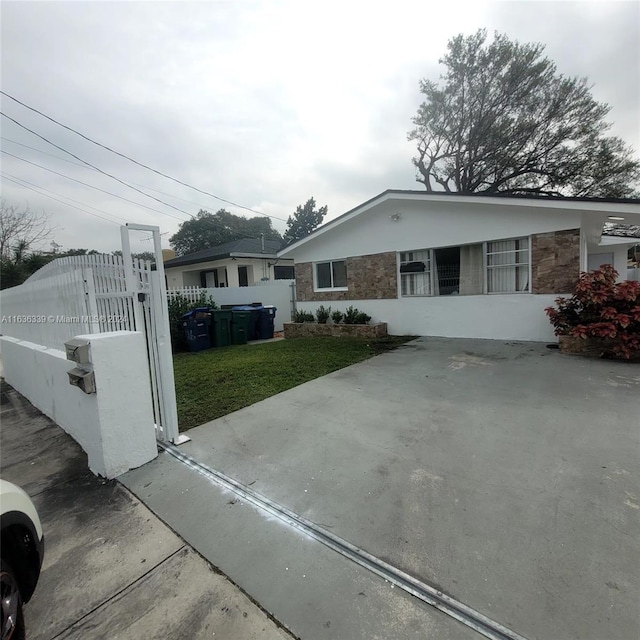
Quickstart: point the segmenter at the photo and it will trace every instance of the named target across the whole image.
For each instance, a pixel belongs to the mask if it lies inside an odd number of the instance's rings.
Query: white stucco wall
[[[292,321],[291,313],[292,305],[292,280],[279,280],[248,287],[216,288],[207,288],[207,294],[211,296],[218,306],[227,305],[242,305],[260,302],[264,305],[275,306],[277,310],[274,322],[274,331],[282,331],[284,322]]]
[[[551,306],[558,295],[511,294],[513,295],[451,296],[417,298],[406,298],[399,300],[360,300],[352,302],[297,302],[299,310],[314,312],[321,303],[341,312],[351,305],[371,316],[373,322],[386,322],[391,335],[416,335],[461,338],[479,338],[509,340],[539,341],[543,342],[556,341],[552,327],[544,311],[544,307]]]
[[[471,204],[453,202],[419,202],[403,200],[392,200],[383,202],[353,219],[349,220],[293,249],[286,257],[294,257],[296,262],[316,261],[379,253],[389,251],[403,251],[442,247],[524,236],[567,229],[579,228],[581,224],[581,211],[549,209],[479,203]],[[395,222],[390,217],[398,214],[400,218]]]
[[[222,261],[206,262],[177,267],[169,267],[165,269],[168,288],[180,288],[184,286],[201,286],[200,272],[218,268],[222,270],[226,267],[228,280],[226,287],[239,287],[238,266],[248,266],[249,285],[259,281],[267,276],[270,280],[275,280],[274,271],[275,258],[264,259],[260,258],[238,258],[234,260],[230,259]],[[293,260],[281,260],[277,262],[278,266],[293,265]]]
[[[45,347],[6,336],[2,336],[2,361],[5,379],[12,386],[74,438],[87,453],[89,467],[94,473],[111,479],[156,457],[157,453],[145,340],[140,332],[113,332],[80,336],[90,342],[92,364],[96,379],[97,394],[87,394],[69,383],[67,372],[75,367],[75,363],[67,360],[64,351]]]

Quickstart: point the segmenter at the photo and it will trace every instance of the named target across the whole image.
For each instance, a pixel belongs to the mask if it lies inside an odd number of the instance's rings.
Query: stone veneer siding
[[[568,293],[572,292],[578,280],[580,269],[580,229],[572,229],[533,235],[531,239],[532,281],[532,292],[536,294],[543,294]]]
[[[398,295],[397,286],[397,261],[395,251],[375,254],[346,258],[347,279],[348,291],[313,291],[313,263],[309,262],[295,264],[296,286],[296,296],[298,301],[343,301],[374,299],[396,299]]]
[[[344,324],[291,323],[284,323],[284,338],[311,337],[327,336],[336,337],[358,337],[371,339],[387,335],[387,323],[364,324],[354,324],[352,325]]]
[[[394,299],[398,298],[397,267],[397,260],[395,251],[382,253],[346,258],[348,291],[313,291],[313,262],[296,263],[295,267],[297,300],[302,302],[309,301],[345,301],[375,299]],[[572,293],[579,276],[580,266],[580,229],[572,229],[533,235],[531,240],[532,282],[532,293],[540,294]]]

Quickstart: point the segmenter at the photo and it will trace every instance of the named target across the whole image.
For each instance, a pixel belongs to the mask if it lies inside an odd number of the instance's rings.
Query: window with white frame
[[[315,289],[326,289],[347,288],[347,273],[345,260],[327,261],[315,264]]]
[[[529,291],[529,238],[518,238],[476,244],[403,252],[399,253],[401,295],[405,297],[412,296],[472,295],[487,293],[512,293]]]
[[[487,260],[486,264],[487,272],[487,293],[506,293],[523,292],[529,290],[529,238],[519,238],[514,239],[495,241],[486,243],[487,247],[486,252]]]
[[[401,291],[403,296],[427,296],[432,295],[431,276],[431,261],[430,250],[405,252],[400,254]]]

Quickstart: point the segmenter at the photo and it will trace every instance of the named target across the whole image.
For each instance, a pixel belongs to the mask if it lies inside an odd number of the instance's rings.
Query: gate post
[[[147,334],[147,341],[154,341],[157,355],[156,384],[155,392],[160,408],[160,415],[156,416],[158,439],[178,444],[188,441],[188,437],[179,435],[173,365],[167,299],[167,294],[162,257],[160,230],[158,226],[142,225],[127,223],[126,227],[122,227],[123,253],[133,279],[133,270],[128,231],[133,230],[151,232],[153,237],[156,271],[150,272],[150,299],[151,331],[147,331],[141,324],[136,330],[144,330]],[[155,367],[152,359],[149,366]]]

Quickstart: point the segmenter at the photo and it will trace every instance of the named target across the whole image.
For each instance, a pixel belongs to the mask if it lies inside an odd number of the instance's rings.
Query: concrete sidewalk
[[[100,480],[87,471],[86,456],[75,442],[3,381],[1,395],[1,457],[2,477],[24,488],[36,504],[45,531],[45,559],[39,583],[31,602],[24,607],[28,640],[76,639],[81,640],[152,639],[165,640],[204,639],[247,639],[284,640],[292,637],[225,577],[164,524],[134,496],[117,482]]]

